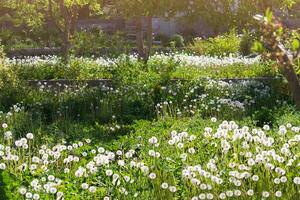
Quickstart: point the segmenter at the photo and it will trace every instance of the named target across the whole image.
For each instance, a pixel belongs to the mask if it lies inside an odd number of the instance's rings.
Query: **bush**
[[[156,36],[155,34],[155,39],[156,41],[160,41],[162,46],[167,47],[169,46],[170,39],[167,35],[163,34],[157,34]]]
[[[0,38],[2,39],[2,43],[4,46],[4,50],[7,51],[23,49],[28,48],[54,47],[60,47],[62,42],[58,32],[53,28],[49,27],[45,25],[45,27],[34,29],[27,27],[26,28],[22,26],[22,27],[11,29],[0,28]]]
[[[22,101],[22,97],[24,93],[24,84],[22,83],[21,82],[13,71],[5,66],[6,65],[1,65],[0,68],[0,110],[6,110],[12,105]]]
[[[96,31],[98,32],[94,31],[93,32],[81,31],[76,33],[72,41],[72,53],[76,55],[89,56],[96,52],[97,48],[106,46],[105,45],[105,40],[104,33],[100,30]]]
[[[21,84],[21,82],[18,78],[15,72],[10,68],[6,66],[5,61],[5,55],[3,45],[1,45],[1,40],[0,42],[0,111],[3,109],[7,109],[8,107],[21,101],[22,94],[23,88],[23,84]]]
[[[252,35],[250,34],[252,33],[245,32],[241,38],[239,49],[239,51],[241,55],[246,56],[250,55],[253,52],[251,51],[254,40]]]
[[[74,55],[78,55],[82,56],[103,55],[103,53],[117,55],[128,52],[128,45],[125,40],[125,36],[121,33],[117,32],[111,35],[109,35],[98,29],[93,29],[90,31],[85,31],[77,32],[74,37],[72,41],[72,52]]]
[[[7,29],[1,29],[0,32],[0,37],[3,45],[7,46],[11,45],[11,41],[14,35],[14,34],[11,30]]]
[[[179,47],[184,47],[184,40],[183,36],[179,35],[180,34],[175,34],[175,36],[174,34],[170,40],[170,46],[172,47],[181,48]]]
[[[2,44],[1,46],[1,39],[0,42],[0,68],[4,65],[4,61],[5,57],[4,48]]]
[[[25,34],[14,31],[8,30],[0,30],[0,38],[1,38],[3,42],[2,43],[4,46],[4,50],[7,51],[23,49],[28,48],[37,48],[41,46],[40,42],[40,38],[35,38],[35,36]]]
[[[214,38],[210,38],[206,40],[204,40],[201,38],[195,38],[192,43],[187,48],[197,54],[203,55],[216,56],[227,56],[231,54],[236,55],[237,55],[239,51],[240,43],[241,40],[233,31],[222,36],[218,36]]]

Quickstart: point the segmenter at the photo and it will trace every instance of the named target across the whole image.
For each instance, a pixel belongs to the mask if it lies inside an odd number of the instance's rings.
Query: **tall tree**
[[[80,10],[85,7],[88,7],[89,12],[94,13],[100,13],[100,4],[98,0],[49,0],[46,4],[46,10],[47,15],[60,34],[63,42],[62,51],[64,58],[67,59],[69,55],[69,51],[71,47],[71,38],[73,37],[76,30],[77,23]]]
[[[208,1],[204,0],[191,0],[187,1],[183,1],[188,5],[182,7],[186,8],[183,12],[185,13],[187,20],[190,20],[192,22],[200,18],[206,22],[213,30],[215,34],[219,34],[222,31],[226,31],[232,28],[245,28],[245,26],[253,24],[253,16],[258,13],[264,13],[267,8],[271,7],[276,10],[284,9],[284,5],[292,5],[294,0],[212,0]]]
[[[25,24],[33,28],[41,28],[45,23],[50,21],[50,24],[55,27],[61,38],[62,42],[62,46],[61,51],[64,59],[68,60],[70,48],[71,48],[71,40],[76,30],[76,28],[80,11],[83,8],[88,7],[90,14],[96,14],[101,12],[100,5],[100,0],[33,0],[4,0],[3,5],[4,5],[14,11],[14,15],[13,19],[16,24]]]
[[[285,77],[287,79],[291,94],[295,102],[300,110],[300,81],[296,73],[295,68],[294,60],[299,59],[300,57],[299,51],[300,47],[299,39],[293,39],[291,43],[292,43],[292,48],[288,48],[286,44],[288,43],[287,41],[289,38],[290,32],[282,23],[279,18],[273,16],[272,12],[268,9],[266,16],[256,15],[255,17],[259,22],[262,43],[261,47],[266,51],[266,55],[277,62],[280,70]]]
[[[229,29],[234,24],[234,20],[236,5],[236,1],[232,0],[213,0],[209,1],[203,0],[192,0],[184,2],[187,5],[183,6],[183,7],[188,9],[183,10],[186,20],[187,20],[192,23],[200,18],[201,19],[209,25],[213,30],[214,34],[218,34],[221,30],[225,29]]]
[[[134,20],[136,27],[136,42],[138,50],[139,56],[147,59],[150,55],[153,41],[152,18],[155,17],[170,17],[176,15],[178,8],[180,8],[181,1],[175,0],[114,0],[114,5],[115,11],[119,17],[121,16],[128,20]],[[144,43],[143,22],[146,22],[146,26],[147,30],[146,32],[147,38],[147,48],[145,48]]]

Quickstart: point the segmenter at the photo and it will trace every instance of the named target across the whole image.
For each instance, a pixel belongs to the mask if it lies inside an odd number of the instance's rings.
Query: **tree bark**
[[[144,41],[143,34],[142,19],[143,18],[139,17],[137,18],[136,19],[136,41],[138,52],[139,57],[141,58],[145,58]]]
[[[66,20],[65,25],[65,30],[63,38],[64,45],[62,49],[62,53],[64,60],[64,61],[68,62],[69,61],[71,46],[72,48],[72,43],[71,41],[74,35],[76,30],[76,26],[78,18],[77,13],[77,8],[73,8],[73,12],[75,12],[75,14],[69,13],[68,14],[65,20]]]
[[[78,19],[78,15],[79,7],[75,5],[70,8],[67,8],[65,4],[65,0],[58,0],[58,4],[61,15],[63,20],[62,23],[59,23],[59,18],[58,20],[56,16],[54,16],[53,9],[53,4],[52,0],[48,0],[48,10],[49,16],[59,33],[63,43],[61,49],[61,53],[62,57],[65,62],[68,62],[69,60],[71,45],[71,41],[72,37],[76,31],[76,27]]]
[[[69,33],[66,32],[63,37],[63,44],[61,50],[62,56],[64,61],[67,62],[68,62],[70,54],[71,44]]]
[[[148,16],[146,17],[147,25],[147,44],[146,59],[148,60],[151,55],[151,51],[153,44],[153,29],[152,20],[152,16]]]
[[[282,65],[282,71],[288,82],[289,88],[293,98],[298,108],[300,109],[300,82],[298,77],[295,71],[293,64],[289,62],[284,62],[286,63]]]
[[[61,13],[62,13],[63,18],[64,22],[64,27],[62,33],[63,45],[61,51],[62,49],[62,56],[65,62],[68,62],[69,60],[71,45],[71,39],[75,32],[77,20],[78,20],[78,8],[77,6],[73,6],[70,8],[69,9],[65,6],[64,1],[65,0],[60,0],[60,5],[59,3]]]

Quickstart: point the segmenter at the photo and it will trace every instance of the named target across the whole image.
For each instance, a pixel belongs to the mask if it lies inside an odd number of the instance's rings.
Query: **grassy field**
[[[300,114],[290,98],[285,81],[273,70],[272,63],[263,61],[259,58],[227,57],[222,58],[181,54],[164,55],[155,55],[146,63],[140,61],[134,56],[124,56],[116,58],[72,58],[67,66],[56,57],[6,60],[1,68],[0,81],[0,199],[133,199],[255,199],[297,199],[300,191],[299,159],[300,123]],[[113,84],[94,88],[81,85],[53,87],[43,84],[36,88],[28,87],[26,80],[76,79],[81,80],[110,78]],[[245,78],[266,77],[277,78],[265,81],[245,80],[234,82],[218,80],[225,78]],[[174,82],[173,78],[182,79]]]

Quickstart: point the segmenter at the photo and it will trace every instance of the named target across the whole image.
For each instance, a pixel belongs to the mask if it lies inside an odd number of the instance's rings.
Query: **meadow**
[[[289,95],[286,84],[278,72],[273,69],[273,63],[260,58],[195,56],[181,53],[153,55],[146,64],[134,55],[128,56],[124,55],[114,58],[72,58],[67,66],[57,57],[30,57],[23,59],[5,59],[1,68],[7,75],[0,78],[0,165],[1,199],[173,199],[297,199],[300,191],[299,159],[300,125],[300,115]],[[56,79],[82,80],[93,79],[110,79],[112,84],[90,87],[82,82],[72,85],[49,86],[44,82],[33,87],[28,85],[28,80],[54,80]]]

